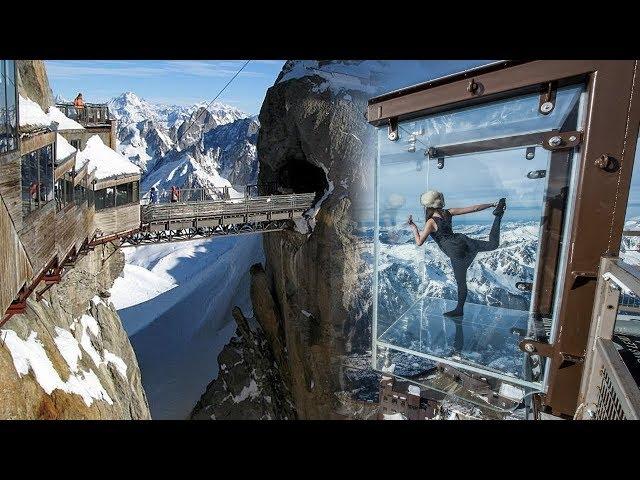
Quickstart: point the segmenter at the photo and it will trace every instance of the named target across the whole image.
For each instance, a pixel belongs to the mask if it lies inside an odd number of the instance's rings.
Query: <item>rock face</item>
[[[316,192],[316,205],[309,214],[308,227],[313,230],[308,234],[286,231],[264,235],[267,286],[252,296],[255,308],[260,296],[274,295],[273,314],[280,333],[280,342],[272,343],[275,357],[284,357],[290,373],[288,378],[298,417],[303,419],[336,418],[340,407],[339,394],[343,389],[342,355],[366,350],[370,341],[370,291],[363,292],[365,266],[360,259],[362,245],[353,234],[357,210],[371,209],[373,204],[372,178],[375,155],[374,130],[366,122],[364,116],[368,94],[360,88],[331,84],[324,76],[306,75],[277,83],[269,89],[259,117],[261,127],[258,139],[259,183],[277,181],[283,191]],[[295,62],[287,62],[280,77],[293,70]]]
[[[116,311],[108,301],[99,297],[97,292],[106,292],[123,269],[124,255],[105,245],[79,259],[58,284],[45,293],[42,301],[36,302],[34,296],[29,299],[26,313],[12,317],[0,330],[0,418],[7,419],[150,419],[148,404],[142,386],[136,357]]]
[[[46,112],[50,106],[54,104],[53,94],[49,84],[44,63],[40,60],[19,60],[16,62],[18,74],[18,86],[20,95],[24,97],[32,100],[39,104],[42,109]]]
[[[202,420],[230,419],[235,420],[283,420],[295,418],[295,410],[289,393],[282,378],[281,367],[274,356],[264,331],[255,321],[246,319],[237,306],[232,313],[238,325],[235,337],[225,347],[218,357],[218,361],[220,368],[218,377],[209,384],[205,392],[191,414],[191,419]]]

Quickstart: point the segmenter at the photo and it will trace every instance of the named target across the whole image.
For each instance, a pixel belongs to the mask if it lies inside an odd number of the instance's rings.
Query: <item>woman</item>
[[[421,204],[425,207],[426,221],[424,228],[420,231],[410,215],[408,221],[410,227],[414,232],[416,244],[420,246],[425,243],[430,234],[441,250],[450,258],[457,285],[457,304],[455,309],[443,314],[449,317],[458,317],[463,315],[463,309],[467,294],[467,284],[466,280],[467,270],[476,256],[478,252],[495,250],[499,246],[500,224],[506,205],[506,199],[502,198],[493,204],[481,204],[460,208],[443,209],[445,204],[443,193],[432,190],[421,194]],[[452,216],[465,214],[485,210],[495,206],[493,213],[495,217],[490,233],[488,241],[477,240],[460,233],[452,233]]]

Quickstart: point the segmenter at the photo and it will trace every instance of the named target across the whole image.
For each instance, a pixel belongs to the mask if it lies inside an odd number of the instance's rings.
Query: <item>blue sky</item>
[[[88,102],[104,102],[126,91],[131,91],[150,102],[188,105],[203,101],[210,101],[243,64],[244,60],[52,60],[46,60],[46,66],[53,93],[71,100],[81,91]],[[281,70],[285,60],[252,60],[249,64],[225,91],[218,101],[232,105],[250,114],[258,114],[267,89],[272,86]],[[392,74],[383,90],[399,88],[489,62],[486,60],[401,60],[390,62]]]
[[[243,64],[245,60],[176,60],[156,61],[146,60],[106,61],[76,60],[70,61],[46,60],[46,64],[48,76],[55,95],[59,94],[71,100],[81,91],[86,101],[93,102],[103,102],[126,91],[131,91],[143,98],[154,103],[187,104],[211,100]],[[252,60],[221,96],[218,101],[234,106],[250,114],[258,114],[267,89],[272,86],[284,63],[284,60]]]

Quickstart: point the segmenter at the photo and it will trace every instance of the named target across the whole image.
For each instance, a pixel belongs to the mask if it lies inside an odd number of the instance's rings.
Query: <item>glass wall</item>
[[[57,180],[55,186],[55,192],[56,206],[58,211],[62,210],[65,206],[74,202],[74,191],[73,180],[70,173],[66,173],[63,177]]]
[[[0,60],[0,153],[14,150],[18,147],[17,120],[17,91],[15,73],[15,60]]]
[[[374,367],[382,369],[382,360],[391,351],[431,360],[521,385],[539,388],[543,377],[543,360],[525,357],[518,344],[525,338],[543,339],[552,328],[557,268],[562,256],[563,238],[569,218],[568,209],[575,153],[572,149],[552,151],[541,147],[540,134],[579,130],[584,86],[578,85],[558,89],[555,107],[547,116],[540,112],[538,94],[524,95],[399,123],[399,140],[390,141],[386,127],[379,130],[379,154],[376,173],[376,221],[374,267]],[[502,210],[501,197],[506,200],[506,210]]]
[[[33,211],[43,206],[54,198],[54,160],[55,156],[53,143],[40,149],[22,156],[21,163],[21,174],[22,194],[23,216],[26,216]]]
[[[96,210],[127,205],[139,202],[139,182],[135,181],[118,185],[95,191],[95,204]]]

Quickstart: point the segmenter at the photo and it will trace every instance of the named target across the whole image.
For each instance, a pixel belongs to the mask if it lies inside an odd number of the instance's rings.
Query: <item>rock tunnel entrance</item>
[[[294,193],[306,193],[315,192],[314,204],[322,197],[329,186],[326,175],[323,169],[311,163],[303,156],[295,156],[287,159],[284,164],[277,172],[277,179],[278,185],[284,189],[290,190]]]

